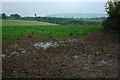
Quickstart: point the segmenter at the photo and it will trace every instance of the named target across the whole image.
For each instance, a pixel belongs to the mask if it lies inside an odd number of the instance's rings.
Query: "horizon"
[[[75,13],[90,14],[106,14],[105,9],[105,2],[3,2],[2,5],[2,13],[6,13],[6,15],[15,14],[15,13],[19,14],[24,17],[27,16],[34,16],[36,14],[39,16],[46,16],[55,14],[66,13]]]

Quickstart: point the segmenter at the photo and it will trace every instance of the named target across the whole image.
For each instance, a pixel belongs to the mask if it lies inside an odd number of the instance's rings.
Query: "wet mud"
[[[3,45],[3,54],[1,54],[2,58],[3,78],[118,78],[120,73],[119,56],[120,39],[119,38],[120,35],[116,34],[108,34],[97,31],[95,32],[89,32],[90,36],[86,37],[87,36],[83,36],[76,38],[71,38],[67,39],[59,38],[45,38],[47,37],[34,38],[24,37],[23,39],[19,40],[18,40],[12,44],[8,45]]]

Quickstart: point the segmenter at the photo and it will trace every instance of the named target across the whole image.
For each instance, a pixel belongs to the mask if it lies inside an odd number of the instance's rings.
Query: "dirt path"
[[[18,41],[13,44],[6,47],[3,46],[3,72],[3,78],[117,78],[120,70],[120,65],[118,64],[119,58],[118,49],[120,46],[120,39],[117,37],[120,36],[120,35],[112,34],[106,34],[101,32],[95,31],[97,32],[91,32],[89,37],[83,37],[67,39],[55,38],[50,39],[48,38],[30,38],[26,37],[21,40]]]

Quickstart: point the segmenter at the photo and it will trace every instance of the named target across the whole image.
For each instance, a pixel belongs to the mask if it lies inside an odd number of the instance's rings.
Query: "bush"
[[[102,24],[103,28],[106,30],[117,30],[115,31],[119,30],[120,32],[120,24],[119,19],[107,19],[103,21]]]
[[[111,30],[109,31],[113,30],[116,31],[120,31],[120,1],[118,2],[116,2],[112,1],[114,2],[110,1],[106,4],[108,5],[106,8],[106,12],[108,13],[109,17],[105,20],[102,22],[102,25],[105,30]]]

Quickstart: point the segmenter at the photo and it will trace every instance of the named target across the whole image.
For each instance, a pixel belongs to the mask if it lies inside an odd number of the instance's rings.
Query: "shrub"
[[[120,0],[119,2],[109,1],[107,4],[106,9],[107,14],[108,12],[109,17],[105,20],[102,22],[102,25],[105,30],[111,30],[120,31]]]

